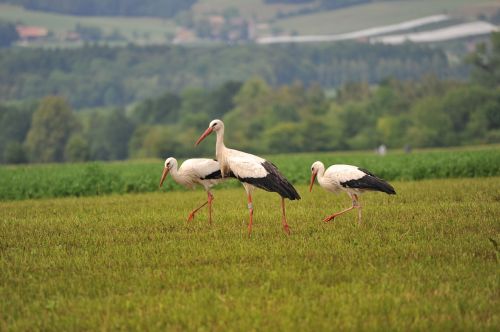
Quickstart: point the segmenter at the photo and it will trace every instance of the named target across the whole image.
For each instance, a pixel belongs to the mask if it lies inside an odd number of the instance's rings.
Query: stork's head
[[[164,181],[170,170],[171,169],[177,166],[177,161],[175,158],[171,157],[170,157],[165,160],[164,169],[162,173],[162,174],[159,186],[161,187]]]
[[[313,163],[311,167],[311,174],[310,189],[309,187],[310,192],[311,192],[317,175],[320,169],[324,169],[324,166],[322,162],[321,161],[317,161]]]
[[[209,125],[205,132],[203,133],[197,141],[195,145],[198,145],[204,139],[213,132],[218,132],[224,128],[224,125],[222,121],[218,119],[214,119],[216,120],[212,120]]]

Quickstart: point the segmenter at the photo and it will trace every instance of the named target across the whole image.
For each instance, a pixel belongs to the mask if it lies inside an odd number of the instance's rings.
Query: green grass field
[[[331,152],[271,155],[266,157],[278,166],[284,175],[295,184],[305,184],[309,181],[311,164],[318,159],[327,165],[343,163],[355,165],[366,168],[386,180],[418,180],[436,178],[456,178],[500,176],[500,145],[485,145],[487,146],[419,150],[408,154],[393,149],[386,157],[381,157],[371,152]],[[34,198],[105,195],[113,193],[122,193],[153,192],[158,191],[159,178],[163,169],[164,160],[151,160],[147,161],[103,162],[96,163],[0,166],[0,201]],[[172,181],[167,181],[162,190],[166,191],[182,189]],[[235,180],[224,183],[223,187],[240,186]]]
[[[191,209],[205,199],[204,191],[117,195],[87,198],[66,198],[0,202],[0,331],[35,330],[156,330],[160,331],[209,330],[292,330],[296,331],[337,330],[424,330],[445,331],[468,330],[495,331],[500,326],[499,307],[499,252],[491,240],[500,242],[500,177],[392,182],[398,193],[395,197],[373,192],[363,196],[364,225],[358,227],[355,213],[343,216],[328,225],[320,222],[324,216],[350,204],[347,195],[331,195],[317,186],[308,194],[306,185],[297,186],[303,200],[288,203],[288,218],[293,233],[286,237],[280,226],[279,196],[258,190],[255,195],[255,220],[253,237],[246,237],[246,199],[242,188],[215,189],[214,225],[208,226],[205,211],[189,224],[184,220]]]

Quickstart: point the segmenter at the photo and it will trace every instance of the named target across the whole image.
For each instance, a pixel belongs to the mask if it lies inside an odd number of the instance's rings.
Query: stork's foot
[[[283,227],[284,232],[288,235],[290,235],[290,228],[288,224],[284,224]]]
[[[195,212],[191,212],[188,217],[187,222],[191,222],[194,218],[195,216]]]
[[[323,222],[327,223],[335,219],[336,215],[333,215],[329,216],[324,219],[323,218]]]

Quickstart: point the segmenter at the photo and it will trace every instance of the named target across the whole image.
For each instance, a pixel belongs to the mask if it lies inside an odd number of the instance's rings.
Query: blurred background
[[[194,142],[212,119],[221,117],[227,125],[226,139],[232,147],[258,153],[274,153],[373,149],[382,145],[388,148],[442,147],[500,143],[500,44],[500,1],[490,0],[110,0],[0,0],[0,164],[113,160],[213,155],[213,144],[206,143],[194,149]]]

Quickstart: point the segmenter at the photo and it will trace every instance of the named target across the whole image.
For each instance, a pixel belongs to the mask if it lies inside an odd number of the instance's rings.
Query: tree
[[[100,28],[98,27],[81,25],[80,23],[77,23],[75,27],[75,32],[79,35],[82,40],[88,42],[92,42],[99,41],[102,37],[102,32]]]
[[[64,161],[64,150],[69,137],[80,128],[79,124],[69,105],[63,98],[55,96],[49,96],[42,100],[38,108],[33,115],[31,127],[28,133],[26,141],[26,146],[31,161],[40,162],[59,162]]]
[[[0,162],[2,162],[5,155],[4,148],[5,150],[8,142],[15,142],[20,144],[24,142],[27,134],[30,128],[33,111],[36,107],[36,105],[31,103],[23,103],[19,105],[0,105]]]
[[[234,100],[235,95],[239,92],[242,86],[242,82],[232,81],[227,81],[221,85],[207,96],[207,111],[209,115],[212,119],[218,118],[222,118],[226,113],[233,109],[235,105]]]
[[[491,34],[490,45],[483,43],[478,45],[476,51],[469,55],[468,62],[474,66],[473,75],[473,79],[480,84],[490,87],[500,87],[500,32],[495,32]]]
[[[191,127],[196,128],[199,130],[204,129],[211,120],[208,109],[209,105],[207,102],[208,98],[207,94],[204,90],[200,89],[186,89],[182,94],[182,105],[180,111],[180,123],[185,127]]]
[[[89,144],[82,134],[78,133],[71,136],[67,143],[65,147],[65,160],[71,162],[81,162],[89,160],[90,154]]]
[[[411,123],[410,119],[407,115],[403,114],[404,115],[392,116],[383,116],[377,119],[376,126],[377,137],[380,137],[380,143],[393,147],[401,147],[407,144],[405,135]],[[374,142],[375,145],[378,142]]]
[[[3,47],[8,47],[12,45],[13,43],[19,39],[19,35],[14,24],[6,22],[0,21],[0,48]]]
[[[225,114],[224,120],[230,130],[225,133],[229,141],[233,142],[234,146],[240,149],[256,152],[262,151],[263,147],[253,138],[263,132],[265,128],[266,122],[265,114],[269,114],[270,110],[270,99],[272,95],[272,90],[266,82],[259,78],[253,78],[244,83],[244,84],[234,98],[235,108],[231,111]]]
[[[90,143],[90,151],[91,159],[96,160],[119,160],[128,158],[128,142],[133,133],[135,126],[125,115],[123,109],[116,108],[112,110],[95,114],[91,117],[90,126],[88,133],[88,139]]]
[[[301,125],[296,123],[285,122],[277,125],[266,131],[263,138],[266,143],[269,152],[276,153],[291,152],[295,152],[299,151],[303,148],[304,142],[303,144],[304,137],[301,132]]]
[[[422,99],[413,106],[410,112],[412,123],[407,133],[408,143],[413,146],[422,147],[430,147],[441,146],[458,145],[459,143],[453,133],[453,125],[452,121],[447,114],[443,112],[443,103],[439,97],[428,97]]]
[[[137,105],[132,112],[132,118],[136,123],[156,125],[174,122],[178,122],[181,105],[181,98],[176,94],[168,92],[157,98],[149,98]]]
[[[147,125],[138,127],[134,133],[130,141],[130,155],[135,158],[166,158],[169,156],[178,156],[180,144],[181,142],[177,141],[178,131],[169,126],[157,125],[153,126]]]
[[[338,89],[336,98],[338,102],[343,103],[368,99],[371,95],[370,86],[365,82],[348,82]]]
[[[12,164],[26,163],[28,161],[27,158],[25,150],[21,142],[18,142],[12,141],[7,143],[3,154],[3,159],[5,163]]]
[[[181,1],[175,0],[119,0],[56,0],[3,0],[3,2],[9,2],[22,5],[28,9],[84,16],[142,16],[171,17],[175,16],[178,12],[189,9],[197,0],[185,0]]]

